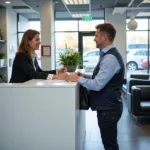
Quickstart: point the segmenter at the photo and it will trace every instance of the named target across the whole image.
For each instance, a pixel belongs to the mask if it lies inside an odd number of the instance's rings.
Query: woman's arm
[[[17,54],[16,57],[16,63],[15,61],[16,65],[17,66],[26,74],[32,78],[37,79],[47,79],[49,73],[43,72],[36,72],[33,67],[29,62],[29,60],[28,56],[24,53],[19,53],[21,54]]]
[[[37,59],[35,59],[35,65],[37,69],[37,72],[42,72],[52,74],[56,74],[56,70],[44,71],[39,67]]]

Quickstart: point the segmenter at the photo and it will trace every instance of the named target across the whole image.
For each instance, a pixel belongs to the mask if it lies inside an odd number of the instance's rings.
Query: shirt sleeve
[[[104,56],[102,60],[101,61],[100,65],[100,69],[98,73],[95,77],[94,79],[88,79],[81,77],[78,79],[78,83],[79,83],[83,86],[90,90],[99,91],[104,88],[104,87],[112,78],[112,77],[120,71],[121,67],[118,61],[114,55],[109,54],[109,55]]]
[[[48,80],[52,80],[53,78],[53,74],[48,74],[47,79]]]
[[[84,78],[91,79],[92,79],[92,75],[85,75]]]

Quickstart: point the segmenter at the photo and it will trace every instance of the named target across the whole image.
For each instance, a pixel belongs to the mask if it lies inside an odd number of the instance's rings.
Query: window
[[[33,29],[39,31],[40,33],[41,30],[40,21],[29,21],[29,29]]]
[[[95,26],[96,28],[96,25],[103,23],[104,23],[104,20],[96,20],[88,21],[84,21],[80,20],[79,23],[79,31],[96,31]]]
[[[76,21],[55,21],[55,31],[78,31],[78,21],[74,20]]]
[[[147,60],[148,56],[148,31],[144,30],[145,31],[127,31],[127,53],[127,62],[126,66],[127,70],[127,78],[130,74],[137,73],[147,73],[147,69],[143,64],[144,60]],[[146,29],[146,25],[142,26]],[[149,23],[145,19],[145,24],[146,22]],[[144,21],[143,19],[140,20],[142,20]]]
[[[139,51],[134,54],[136,57],[136,55],[147,56],[147,51]]]

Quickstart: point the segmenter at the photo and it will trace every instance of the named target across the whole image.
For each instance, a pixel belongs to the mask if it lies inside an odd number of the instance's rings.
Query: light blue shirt
[[[78,83],[79,83],[83,86],[90,90],[99,91],[104,88],[104,87],[112,78],[112,77],[120,71],[121,67],[117,59],[114,55],[110,54],[106,54],[108,55],[105,55],[102,59],[100,63],[100,69],[98,73],[95,77],[96,78],[92,79],[92,75],[85,75],[85,78],[81,77],[78,79]],[[114,48],[114,45],[112,44],[108,46],[101,50],[105,53],[111,49],[112,48]]]

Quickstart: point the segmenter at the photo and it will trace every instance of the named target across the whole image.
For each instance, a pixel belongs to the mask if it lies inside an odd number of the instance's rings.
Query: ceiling
[[[95,17],[97,13],[93,13],[99,11],[100,11],[104,8],[117,8],[115,9],[114,9],[114,13],[121,13],[117,11],[123,11],[123,7],[125,7],[125,11],[127,10],[128,17],[129,16],[135,12],[135,14],[136,14],[142,11],[150,12],[150,4],[146,4],[140,3],[144,0],[91,0],[91,12],[93,12],[92,17]],[[5,0],[0,0],[0,7],[2,7],[3,6],[13,10],[28,18],[29,19],[39,19],[40,15],[39,16],[40,11],[40,1],[41,1],[41,3],[45,1],[44,0],[11,0],[11,4],[9,5],[5,4]],[[69,16],[69,14],[65,6],[62,2],[62,0],[53,0],[55,7],[54,5],[55,12],[56,12],[60,13],[65,12],[63,13]],[[84,11],[89,11],[89,5],[80,5],[76,6],[76,5],[69,6],[67,5],[68,8],[71,13],[75,12]],[[59,3],[55,3],[56,1]]]

